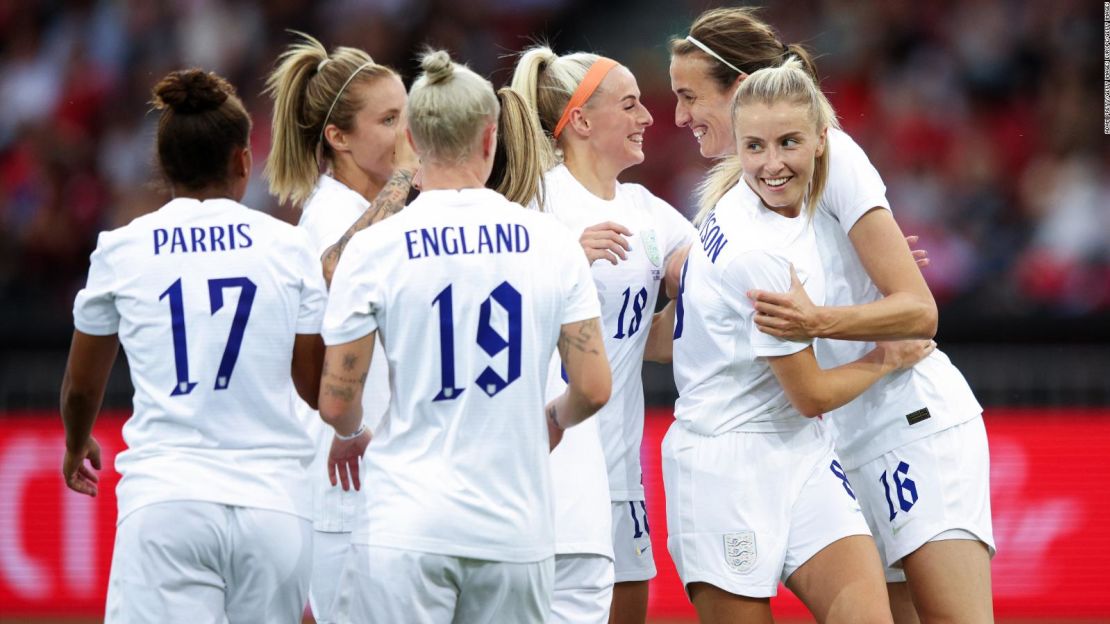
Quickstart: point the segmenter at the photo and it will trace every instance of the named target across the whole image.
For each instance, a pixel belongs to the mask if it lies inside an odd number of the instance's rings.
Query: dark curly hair
[[[235,94],[235,90],[225,79],[214,73],[196,69],[173,71],[159,81],[153,90],[152,105],[161,112],[156,140],[159,167],[170,183],[194,190],[220,184],[226,180],[232,150],[245,148],[248,144],[251,121],[241,101]]]

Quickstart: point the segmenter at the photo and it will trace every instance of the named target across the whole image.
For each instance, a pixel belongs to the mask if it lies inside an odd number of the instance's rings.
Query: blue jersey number
[[[838,460],[833,460],[830,465],[830,469],[834,476],[841,481],[844,489],[852,499],[856,499],[856,497],[850,483],[842,466]]]
[[[900,462],[893,474],[894,488],[900,509],[904,512],[909,512],[918,499],[918,495],[915,482],[908,477],[909,465],[905,462]],[[893,521],[897,514],[891,494],[891,488],[887,478],[887,473],[885,470],[879,479],[884,487],[889,513],[889,520]]]
[[[230,331],[218,369],[214,390],[222,390],[228,387],[239,353],[257,289],[255,284],[245,277],[208,279],[208,285],[211,314],[216,314],[224,306],[224,290],[228,288],[240,288],[240,294]],[[175,367],[177,380],[170,396],[189,395],[198,383],[189,380],[188,356],[182,285],[180,277],[160,295],[159,300],[168,299],[171,316]]]
[[[680,277],[679,290],[677,298],[675,314],[675,325],[673,338],[678,340],[682,336],[684,317],[684,305],[683,298],[689,261],[688,257],[683,265]]]
[[[476,343],[492,358],[508,349],[508,369],[504,378],[488,365],[479,375],[475,382],[488,396],[493,397],[521,376],[522,356],[522,297],[508,282],[501,282],[480,305]],[[441,387],[433,401],[455,400],[465,389],[456,386],[454,347],[454,328],[452,286],[448,285],[433,299],[432,306],[438,307],[440,335]],[[502,336],[491,324],[493,302],[497,302],[506,312],[508,317],[508,336]]]
[[[618,328],[614,338],[619,339],[632,336],[637,332],[640,327],[644,310],[648,297],[648,293],[646,288],[642,288],[633,297],[631,294],[631,288],[627,288],[623,294],[623,305],[618,317]],[[630,300],[632,301],[633,315],[628,325],[627,334],[625,330],[625,316]]]

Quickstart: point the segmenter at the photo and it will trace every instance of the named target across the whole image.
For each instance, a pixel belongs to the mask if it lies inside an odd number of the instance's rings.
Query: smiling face
[[[355,116],[352,130],[344,133],[345,147],[337,147],[338,152],[346,151],[358,169],[379,185],[383,184],[392,174],[394,167],[394,148],[407,96],[402,82],[396,75],[390,74],[356,85],[353,93],[363,104]]]
[[[594,152],[617,172],[644,161],[643,142],[645,129],[653,123],[652,117],[640,100],[640,91],[634,77],[628,69],[620,65],[611,69],[582,110],[583,119],[587,121],[590,129],[589,142]]]
[[[746,104],[738,108],[736,119],[736,143],[745,181],[760,197],[768,208],[790,217],[800,215],[808,188],[814,175],[816,160],[825,150],[826,129],[818,130],[810,109],[804,105],[783,101],[769,105],[758,103]]]
[[[740,81],[735,82],[730,88],[724,89],[709,75],[712,59],[699,53],[672,56],[670,68],[671,88],[677,99],[675,114],[675,125],[690,128],[699,144],[701,156],[708,158],[720,158],[737,153],[730,116],[732,98]]]

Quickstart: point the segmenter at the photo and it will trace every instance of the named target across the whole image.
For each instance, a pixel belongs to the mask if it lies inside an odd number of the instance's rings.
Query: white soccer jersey
[[[678,249],[693,241],[696,234],[694,227],[675,209],[639,184],[619,183],[613,200],[603,200],[582,186],[565,166],[559,165],[545,175],[545,209],[578,235],[586,228],[605,221],[620,223],[633,233],[628,239],[632,251],[615,266],[604,260],[595,261],[590,268],[600,298],[605,344],[612,372],[613,383],[611,399],[596,415],[608,471],[611,501],[644,500],[640,459],[644,417],[642,370],[643,356],[666,260]]]
[[[765,357],[790,355],[806,348],[811,343],[786,341],[763,333],[755,325],[753,304],[746,294],[751,288],[781,292],[790,289],[789,267],[792,263],[810,298],[819,306],[824,299],[824,273],[818,256],[812,221],[804,214],[790,219],[766,208],[757,194],[742,180],[723,196],[701,225],[699,242],[692,248],[682,275],[675,320],[673,366],[679,397],[675,407],[675,417],[691,432],[707,436],[738,430],[757,432],[794,431],[812,422],[791,405]]]
[[[117,334],[128,358],[134,389],[134,412],[122,431],[129,450],[117,455],[119,519],[141,506],[164,501],[193,500],[269,509],[311,518],[311,489],[307,471],[315,445],[296,413],[292,397],[291,362],[295,334],[319,334],[325,303],[325,287],[314,250],[303,231],[227,199],[200,200],[179,198],[117,230],[102,233],[92,257],[87,286],[77,294],[74,310],[75,328],[92,336]]]
[[[322,422],[318,412],[294,394],[300,413],[317,441],[317,454],[310,471],[314,484],[314,528],[319,531],[332,532],[351,532],[355,525],[360,493],[354,490],[345,491],[340,487],[331,485],[327,472],[327,459],[335,431]],[[319,258],[371,205],[363,196],[330,176],[322,174],[313,193],[304,205],[299,226],[307,230]],[[389,404],[390,392],[387,366],[383,365],[371,367],[366,382],[363,397],[363,422],[372,430],[376,429]],[[375,343],[373,358],[383,364],[386,356],[379,343]]]
[[[426,191],[403,212],[356,235],[343,255],[333,281],[323,333],[327,344],[343,344],[377,330],[390,366],[393,400],[365,456],[365,519],[352,534],[352,543],[516,563],[541,560],[554,555],[553,515],[543,391],[561,325],[600,316],[596,291],[576,238],[549,216],[526,210],[488,189]]]
[[[846,469],[852,469],[897,447],[979,416],[982,410],[966,381],[944,353],[938,350],[911,369],[886,375],[853,401],[829,414],[836,430],[838,453]],[[860,218],[873,208],[890,209],[882,179],[859,146],[845,132],[829,129],[830,175],[815,220],[821,259],[826,271],[826,305],[837,306],[869,303],[880,299],[882,295],[865,270],[847,234]],[[835,367],[858,359],[874,347],[874,343],[858,341],[816,340],[815,351],[822,368]]]

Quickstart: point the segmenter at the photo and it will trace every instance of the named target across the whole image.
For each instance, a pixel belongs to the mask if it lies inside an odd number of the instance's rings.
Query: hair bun
[[[428,84],[437,84],[445,81],[453,76],[455,68],[450,56],[447,51],[441,50],[430,51],[421,56],[420,64]]]
[[[225,80],[216,74],[198,69],[190,69],[171,72],[153,88],[153,105],[160,110],[168,108],[179,114],[194,114],[216,109],[224,103],[230,95],[234,95],[234,88]]]

